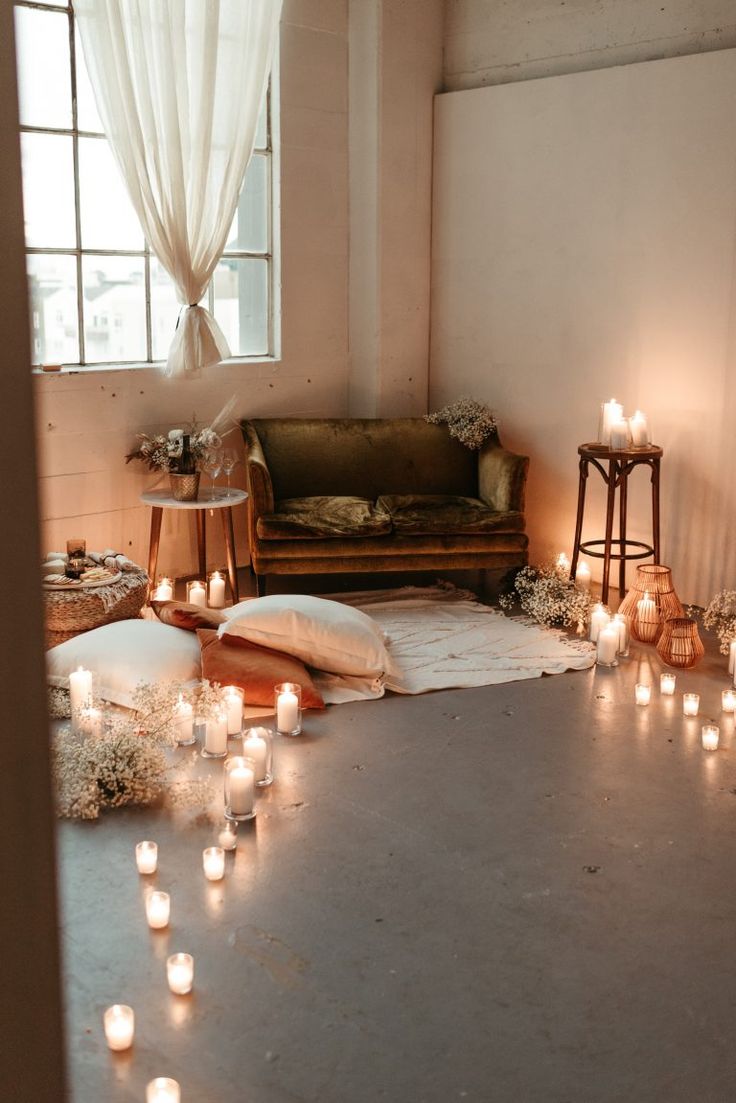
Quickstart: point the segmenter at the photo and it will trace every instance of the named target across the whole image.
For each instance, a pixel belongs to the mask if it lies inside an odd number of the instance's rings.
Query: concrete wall
[[[709,51],[736,46],[736,7],[731,0],[446,0],[444,87],[449,91]]]

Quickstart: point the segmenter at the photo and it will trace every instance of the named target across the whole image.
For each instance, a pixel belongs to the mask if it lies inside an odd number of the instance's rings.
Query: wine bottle
[[[182,451],[178,466],[180,474],[194,474],[196,470],[196,464],[194,455],[191,448],[189,433],[183,435]]]

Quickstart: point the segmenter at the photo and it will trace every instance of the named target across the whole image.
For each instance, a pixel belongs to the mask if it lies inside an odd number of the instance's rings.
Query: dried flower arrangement
[[[167,436],[160,434],[153,436],[142,433],[138,434],[139,446],[126,455],[126,464],[134,460],[145,462],[150,470],[177,473],[182,456],[185,435],[189,436],[190,454],[198,468],[203,461],[207,453],[222,447],[222,437],[232,431],[232,413],[236,400],[234,395],[208,427],[200,429],[195,415],[187,429],[176,428],[169,431]]]
[[[472,450],[479,450],[486,440],[497,432],[497,422],[494,414],[488,406],[469,397],[461,397],[460,399],[431,414],[425,415],[425,421],[435,424],[447,424],[450,435]]]
[[[702,614],[702,621],[705,628],[714,630],[719,640],[721,653],[725,654],[729,652],[730,642],[736,638],[736,590],[722,590],[715,594]],[[687,613],[692,616],[696,612],[690,608]]]
[[[575,628],[578,634],[583,634],[590,615],[591,598],[588,592],[579,588],[557,564],[538,567],[526,566],[516,574],[513,592],[499,597],[499,604],[508,613],[518,597],[523,612],[537,622],[549,627]]]

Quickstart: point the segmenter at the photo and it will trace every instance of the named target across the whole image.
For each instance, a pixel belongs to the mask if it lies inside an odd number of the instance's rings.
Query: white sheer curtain
[[[149,245],[173,280],[183,309],[170,350],[166,370],[169,375],[189,375],[230,355],[227,343],[216,321],[200,303],[223,251],[254,144],[259,111],[267,83],[280,18],[281,0],[73,0],[88,70],[103,125]]]

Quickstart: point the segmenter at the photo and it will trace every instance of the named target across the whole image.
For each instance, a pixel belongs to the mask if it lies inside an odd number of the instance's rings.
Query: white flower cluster
[[[499,597],[499,603],[504,610],[509,611],[518,597],[523,612],[537,622],[550,627],[574,627],[579,635],[584,632],[590,613],[591,598],[588,592],[580,589],[555,565],[540,567],[523,567],[516,576],[513,593]]]
[[[728,654],[730,642],[736,638],[736,590],[721,590],[711,600],[703,613],[703,623],[706,628],[714,630],[720,642],[720,651],[724,654]]]
[[[495,416],[488,406],[469,397],[462,397],[455,402],[444,407],[440,410],[425,416],[425,420],[434,424],[447,424],[450,435],[472,450],[479,450],[486,440],[498,430]]]

